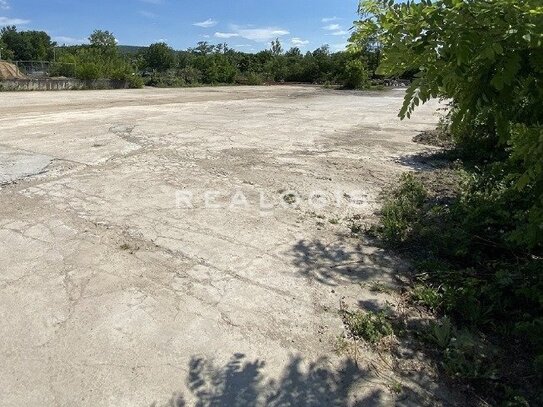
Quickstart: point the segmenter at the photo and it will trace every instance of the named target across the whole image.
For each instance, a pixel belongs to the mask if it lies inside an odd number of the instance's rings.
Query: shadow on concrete
[[[321,283],[335,287],[341,283],[358,283],[372,281],[376,278],[382,278],[384,274],[405,270],[405,265],[398,259],[381,249],[376,249],[369,253],[364,253],[360,245],[355,246],[345,243],[344,237],[332,244],[325,244],[318,240],[309,241],[301,240],[295,244],[292,251],[294,256],[293,263],[302,275],[312,278]]]
[[[437,169],[449,167],[451,162],[450,158],[447,157],[446,152],[440,150],[436,151],[424,152],[402,156],[394,160],[400,164],[409,167],[414,170],[421,172],[432,171]]]
[[[182,407],[192,405],[199,407],[239,407],[256,406],[277,407],[281,406],[320,407],[328,407],[352,405],[359,406],[371,406],[382,405],[383,389],[370,390],[363,398],[357,400],[353,399],[352,390],[368,373],[358,368],[354,361],[346,360],[337,368],[331,368],[325,358],[311,363],[304,363],[300,357],[292,357],[277,380],[267,378],[262,371],[266,363],[260,360],[248,361],[244,354],[235,354],[225,366],[216,366],[213,361],[193,356],[190,362],[187,384],[191,397],[197,399],[189,404],[184,394],[175,393],[166,405],[153,404],[152,407]]]

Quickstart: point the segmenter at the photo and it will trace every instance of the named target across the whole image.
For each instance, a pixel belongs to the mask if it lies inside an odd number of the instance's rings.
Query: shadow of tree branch
[[[189,371],[187,379],[187,386],[195,402],[188,404],[184,395],[180,393],[174,394],[169,403],[160,407],[181,407],[192,405],[199,407],[236,407],[259,406],[275,407],[288,406],[315,407],[327,407],[352,405],[361,406],[375,406],[381,396],[382,389],[375,389],[363,398],[353,403],[352,395],[354,387],[367,376],[368,372],[360,369],[353,360],[347,359],[338,367],[331,368],[326,357],[310,363],[305,363],[301,357],[297,356],[291,358],[277,379],[267,378],[262,371],[266,363],[260,360],[248,361],[244,354],[237,353],[223,366],[217,366],[214,361],[199,357],[192,357],[189,363]],[[159,407],[156,403],[151,407]]]

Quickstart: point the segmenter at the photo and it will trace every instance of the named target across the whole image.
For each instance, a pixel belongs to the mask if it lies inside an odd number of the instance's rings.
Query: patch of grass
[[[350,345],[349,341],[344,337],[340,335],[341,336],[338,336],[334,345],[334,351],[337,355],[341,355],[345,354],[348,350]]]
[[[370,283],[369,287],[368,287],[370,291],[388,294],[392,293],[394,291],[393,287],[382,282],[378,282],[376,281],[371,283]]]
[[[333,219],[329,219],[329,223],[335,225],[339,224],[339,219],[335,218],[331,218]]]
[[[385,313],[381,312],[377,313],[373,312],[361,312],[363,311],[349,312],[345,311],[344,319],[349,331],[354,337],[362,339],[367,342],[374,344],[378,343],[383,338],[394,334],[394,330]]]
[[[392,380],[388,385],[388,386],[393,393],[399,394],[402,392],[403,388],[403,384],[395,380]]]
[[[417,304],[425,307],[431,310],[435,311],[439,309],[443,301],[441,293],[436,289],[430,286],[422,284],[417,284],[413,289],[410,294],[412,301]]]

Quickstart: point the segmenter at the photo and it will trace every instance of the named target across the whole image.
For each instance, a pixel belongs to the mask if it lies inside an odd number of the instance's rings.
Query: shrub
[[[370,343],[374,344],[378,342],[386,336],[393,335],[394,332],[392,326],[388,320],[387,316],[382,312],[378,313],[370,312],[365,313],[358,311],[356,312],[345,312],[345,322],[351,334],[355,337],[360,338]]]
[[[259,74],[255,72],[248,72],[245,74],[241,74],[236,76],[235,82],[239,84],[245,85],[256,86],[261,85],[264,83],[264,79],[261,74]]]
[[[126,79],[128,83],[129,88],[134,89],[139,89],[144,87],[144,81],[142,77],[136,74],[133,74]]]
[[[347,62],[343,76],[344,86],[349,89],[366,89],[370,87],[369,74],[363,61],[358,59],[355,59]]]
[[[83,80],[95,80],[100,78],[100,70],[97,64],[93,63],[85,63],[77,66],[76,75],[77,78]]]
[[[393,195],[389,197],[383,205],[381,218],[382,226],[379,232],[383,239],[392,245],[397,245],[406,240],[415,223],[419,219],[424,202],[427,196],[427,193],[422,183],[415,178],[412,174],[404,174],[399,181],[400,185]]]
[[[415,286],[411,292],[411,299],[416,303],[432,310],[438,310],[440,307],[443,301],[441,293],[433,287],[421,284]]]

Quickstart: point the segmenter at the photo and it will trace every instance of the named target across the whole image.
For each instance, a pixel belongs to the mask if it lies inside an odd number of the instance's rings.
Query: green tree
[[[351,41],[357,43],[380,42],[384,48],[379,72],[386,75],[398,75],[410,70],[419,72],[407,92],[400,117],[409,117],[418,105],[438,96],[453,99],[452,128],[460,143],[483,146],[480,156],[508,159],[501,171],[501,179],[517,191],[510,196],[524,195],[524,204],[516,202],[518,210],[513,216],[516,220],[516,230],[510,237],[532,249],[543,245],[543,167],[540,153],[543,148],[543,7],[540,0],[528,0],[521,2],[514,0],[429,0],[399,4],[383,0],[366,0],[361,3],[362,18]]]
[[[33,60],[43,60],[47,61],[53,59],[53,49],[56,44],[52,42],[50,36],[46,33],[42,31],[25,31],[19,32],[15,26],[3,27],[0,33],[0,37],[6,48],[10,50],[13,59],[18,60],[24,60],[28,61]]]
[[[362,60],[358,59],[353,59],[347,62],[342,76],[343,82],[345,87],[349,89],[364,89],[369,87],[369,77],[368,72],[365,65]]]
[[[147,66],[160,72],[164,72],[170,69],[175,67],[176,63],[176,57],[173,49],[169,47],[166,43],[154,43],[145,51],[144,58]]]
[[[275,40],[271,42],[271,51],[274,56],[278,56],[283,54],[283,49],[280,41],[279,38],[276,38]]]
[[[208,42],[202,41],[204,42],[199,42],[197,43],[197,47],[193,49],[189,49],[189,52],[202,55],[207,55],[213,52],[216,46],[212,45],[211,46]]]
[[[100,30],[95,30],[89,37],[89,43],[93,46],[101,48],[109,49],[117,47],[117,41],[113,33],[108,31]]]
[[[0,37],[0,60],[12,60],[14,55],[13,51],[11,51],[8,47],[6,43],[2,40],[2,37]]]

